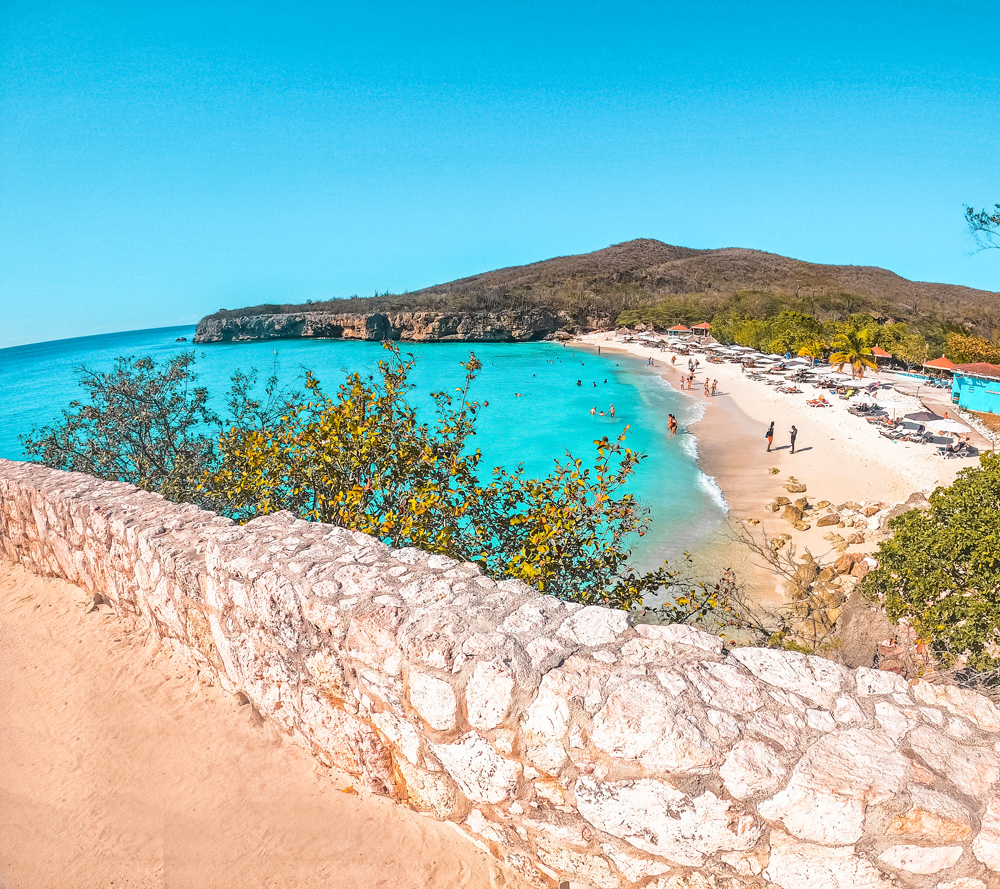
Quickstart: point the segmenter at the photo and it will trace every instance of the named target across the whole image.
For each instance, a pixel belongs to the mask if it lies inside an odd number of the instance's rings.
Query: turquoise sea
[[[471,396],[490,405],[480,413],[476,444],[484,453],[483,467],[524,465],[532,474],[546,474],[568,450],[588,463],[595,457],[594,438],[614,437],[628,424],[628,445],[648,455],[633,479],[632,490],[651,511],[652,527],[635,551],[641,565],[700,547],[718,530],[725,513],[715,485],[698,470],[694,435],[667,436],[667,414],[675,413],[684,428],[701,408],[686,400],[640,360],[621,355],[605,356],[555,343],[524,344],[402,344],[402,350],[416,356],[414,404],[429,407],[428,391],[460,385],[464,372],[460,365],[472,350],[483,364]],[[193,326],[117,333],[0,349],[0,457],[22,459],[19,437],[34,426],[51,423],[79,392],[73,370],[83,364],[93,369],[107,369],[119,355],[149,355],[159,360],[193,347],[197,354],[198,381],[221,399],[234,369],[258,367],[263,379],[276,361],[282,382],[300,382],[304,368],[311,369],[331,393],[349,370],[371,368],[384,353],[380,344],[331,340],[287,340],[256,343],[192,346]],[[589,415],[592,407],[605,411],[614,403],[616,418]]]

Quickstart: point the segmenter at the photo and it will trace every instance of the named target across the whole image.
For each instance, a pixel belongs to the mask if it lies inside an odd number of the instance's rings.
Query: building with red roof
[[[939,358],[924,362],[923,366],[928,368],[940,370],[953,371],[957,366],[943,355]]]

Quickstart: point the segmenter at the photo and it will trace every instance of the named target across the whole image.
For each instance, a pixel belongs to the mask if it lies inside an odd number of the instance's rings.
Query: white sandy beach
[[[353,786],[350,777],[325,768],[306,751],[288,743],[271,727],[217,686],[206,685],[187,664],[168,654],[151,634],[116,617],[107,606],[89,612],[90,598],[80,588],[0,562],[0,886],[4,889],[185,889],[272,887],[276,889],[433,889],[516,889],[520,884],[485,854],[444,825],[376,796],[340,792]]]
[[[800,551],[807,547],[818,558],[831,550],[825,536],[833,529],[815,527],[807,531],[794,531],[788,523],[764,507],[778,496],[790,496],[784,486],[791,475],[806,484],[809,501],[898,504],[917,491],[928,493],[938,486],[950,484],[963,466],[977,465],[977,458],[944,459],[933,445],[891,441],[881,436],[877,428],[847,411],[847,403],[826,393],[831,407],[815,408],[805,402],[821,392],[810,385],[801,386],[803,394],[781,394],[772,387],[745,377],[737,363],[709,363],[699,354],[693,389],[682,394],[705,405],[704,418],[687,431],[697,436],[700,463],[705,474],[714,477],[724,495],[732,517],[737,520],[758,519],[761,524],[753,527],[770,535],[789,532]],[[632,342],[621,342],[608,332],[580,336],[576,342],[654,360],[654,368],[677,389],[682,371],[687,372],[688,355],[677,355],[676,368],[669,363],[674,352]],[[922,389],[919,401],[947,411],[948,392]],[[718,380],[717,395],[705,399],[703,387],[705,379]],[[765,431],[772,420],[775,424],[774,446],[769,454],[766,449]],[[789,430],[793,424],[799,431],[794,456],[789,449]],[[870,377],[896,383],[896,376],[886,373]],[[975,435],[972,442],[984,450],[989,444]],[[918,400],[906,400],[909,411],[918,407]],[[872,545],[856,545],[853,550],[873,549]],[[905,391],[917,389],[915,385],[902,385]]]

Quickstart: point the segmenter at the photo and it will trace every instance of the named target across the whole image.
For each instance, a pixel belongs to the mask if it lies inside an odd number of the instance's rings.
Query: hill
[[[305,304],[265,305],[216,312],[211,319],[296,313],[448,312],[459,313],[540,310],[566,317],[583,326],[614,322],[627,310],[630,321],[649,320],[657,324],[700,321],[737,304],[747,312],[747,294],[766,297],[767,311],[791,309],[810,313],[821,319],[834,319],[865,310],[877,317],[952,329],[966,329],[988,335],[1000,327],[1000,294],[956,285],[910,281],[883,268],[815,264],[761,251],[740,248],[696,249],[673,246],[652,239],[638,239],[584,254],[567,256],[487,272],[408,293],[346,298]]]

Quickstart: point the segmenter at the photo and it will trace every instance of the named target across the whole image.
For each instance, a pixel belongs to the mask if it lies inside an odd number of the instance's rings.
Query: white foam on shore
[[[692,459],[698,467],[698,478],[701,485],[715,504],[727,515],[730,511],[730,507],[715,477],[707,474],[701,468],[697,436],[689,427],[703,419],[707,408],[706,404],[698,401],[688,401],[682,408],[684,429],[681,439],[681,447]],[[673,392],[680,394],[670,381],[658,373],[659,380]]]

